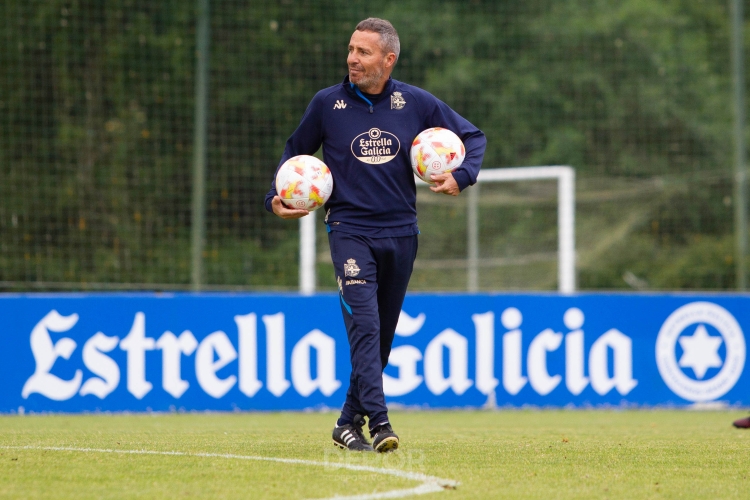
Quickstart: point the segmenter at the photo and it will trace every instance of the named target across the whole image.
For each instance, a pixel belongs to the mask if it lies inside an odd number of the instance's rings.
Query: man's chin
[[[365,92],[369,91],[375,82],[371,79],[361,77],[357,78],[352,78],[350,75],[350,82],[354,83],[361,90]]]

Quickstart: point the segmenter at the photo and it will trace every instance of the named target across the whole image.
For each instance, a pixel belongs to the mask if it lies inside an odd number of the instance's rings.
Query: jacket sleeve
[[[427,104],[428,114],[425,128],[438,127],[446,128],[454,132],[463,141],[466,151],[466,155],[460,167],[452,172],[453,176],[462,192],[467,187],[476,183],[486,147],[486,138],[483,132],[440,100],[428,94],[430,99]]]
[[[280,161],[274,173],[270,190],[265,197],[264,204],[267,211],[273,212],[271,204],[274,197],[278,194],[276,188],[275,183],[276,175],[280,167],[290,158],[299,155],[313,155],[321,146],[323,137],[321,112],[323,108],[322,103],[323,98],[319,92],[309,104],[303,116],[299,125],[287,141],[285,149]]]

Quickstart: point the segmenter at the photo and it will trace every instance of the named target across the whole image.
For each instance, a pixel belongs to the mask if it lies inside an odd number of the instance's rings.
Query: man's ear
[[[386,67],[386,68],[390,69],[394,66],[396,61],[396,57],[395,53],[392,52],[387,54],[385,59]]]

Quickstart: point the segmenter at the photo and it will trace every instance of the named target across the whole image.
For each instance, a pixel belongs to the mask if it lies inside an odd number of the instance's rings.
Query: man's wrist
[[[471,179],[468,172],[464,169],[459,169],[452,172],[451,173],[458,186],[460,191],[462,191],[471,184]]]

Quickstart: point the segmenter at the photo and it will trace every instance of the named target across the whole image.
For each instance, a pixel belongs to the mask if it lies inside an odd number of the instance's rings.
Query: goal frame
[[[562,294],[574,294],[576,289],[575,204],[575,170],[569,166],[537,166],[533,167],[521,167],[486,169],[480,170],[475,187],[467,190],[467,292],[478,292],[479,260],[479,219],[478,215],[479,197],[479,186],[484,183],[501,182],[513,182],[533,180],[556,180],[558,197],[558,291]],[[299,291],[301,295],[313,295],[316,290],[316,212],[314,211],[299,220]],[[425,187],[429,185],[417,179],[417,187]]]

